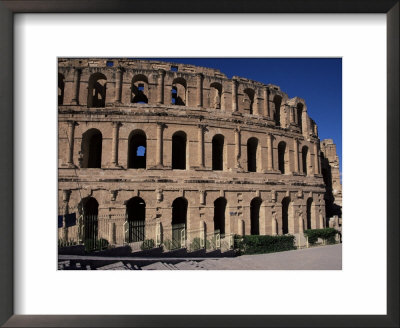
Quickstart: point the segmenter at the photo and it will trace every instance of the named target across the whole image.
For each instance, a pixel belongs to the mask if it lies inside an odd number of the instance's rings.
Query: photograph
[[[342,183],[341,178],[342,144],[342,58],[146,58],[58,57],[58,222],[56,231],[58,246],[58,270],[342,270]]]

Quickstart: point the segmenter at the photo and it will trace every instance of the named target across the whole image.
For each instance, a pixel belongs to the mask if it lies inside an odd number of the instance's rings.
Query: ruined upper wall
[[[120,108],[138,106],[150,106],[162,110],[181,109],[211,111],[223,113],[230,113],[237,116],[245,116],[250,119],[263,120],[268,126],[274,126],[300,133],[305,137],[318,137],[317,125],[308,115],[304,99],[297,97],[289,99],[288,95],[280,90],[279,86],[272,84],[266,84],[246,78],[235,76],[231,79],[216,69],[183,64],[157,61],[122,58],[111,59],[99,58],[95,59],[81,58],[59,58],[59,105],[68,106],[80,106],[89,108],[104,107]]]

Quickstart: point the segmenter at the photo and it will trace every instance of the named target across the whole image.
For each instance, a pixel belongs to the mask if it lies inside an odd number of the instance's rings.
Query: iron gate
[[[180,224],[173,224],[172,227],[172,249],[177,249],[182,248],[186,246],[186,225],[187,224],[184,223]]]

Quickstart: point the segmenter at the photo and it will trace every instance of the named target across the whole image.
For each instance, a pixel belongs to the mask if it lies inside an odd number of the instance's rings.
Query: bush
[[[154,240],[152,239],[148,239],[144,240],[141,246],[141,250],[149,250],[153,248],[154,248],[155,244]]]
[[[309,244],[314,244],[317,242],[318,238],[320,238],[326,241],[330,244],[334,244],[335,242],[335,237],[338,232],[338,231],[333,228],[325,228],[323,229],[314,229],[304,230],[304,235],[309,238],[308,239]]]
[[[240,255],[245,254],[259,254],[277,252],[291,250],[295,249],[294,242],[295,237],[291,235],[275,236],[270,236],[266,235],[261,236],[259,235],[241,236],[235,235],[234,240],[234,248]]]
[[[167,250],[169,251],[172,250],[173,246],[172,245],[172,241],[170,240],[165,240],[163,244],[163,247]]]
[[[85,250],[86,252],[90,252],[96,250],[101,250],[105,249],[109,246],[109,242],[105,239],[101,238],[96,240],[90,239],[86,239],[84,242]]]
[[[201,247],[201,242],[200,238],[196,237],[196,239],[195,237],[189,247],[189,248],[191,251],[195,251],[205,248],[203,247],[205,246]]]

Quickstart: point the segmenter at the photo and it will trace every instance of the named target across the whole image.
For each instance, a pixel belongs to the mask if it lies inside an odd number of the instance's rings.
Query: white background
[[[15,309],[16,314],[301,314],[386,314],[386,19],[384,15],[115,15],[18,14],[15,18],[15,200]],[[56,271],[57,157],[57,56],[196,57],[343,57],[343,206],[344,220],[343,271],[338,271],[60,271]]]

